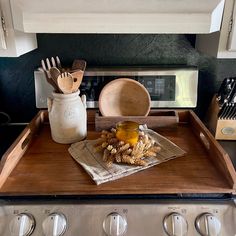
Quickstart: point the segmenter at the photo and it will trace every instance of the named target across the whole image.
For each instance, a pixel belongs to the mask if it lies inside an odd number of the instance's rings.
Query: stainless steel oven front
[[[146,67],[102,67],[98,68],[90,68],[86,69],[80,89],[81,94],[86,94],[87,100],[87,108],[98,108],[98,100],[100,92],[107,83],[118,78],[131,78],[143,84],[149,92],[151,99],[151,108],[191,108],[196,107],[197,101],[198,71],[196,67],[180,68],[168,68]],[[36,106],[39,108],[47,108],[46,100],[51,94],[53,88],[49,85],[44,77],[44,74],[40,71],[35,71]]]
[[[43,200],[17,201],[0,201],[0,235],[3,236],[63,236],[135,236],[158,236],[235,236],[236,232],[236,219],[235,202],[232,200],[193,200],[180,199],[158,200],[135,200],[135,198],[131,200],[110,200],[98,199],[94,201],[73,200],[66,198],[67,199],[49,201]]]

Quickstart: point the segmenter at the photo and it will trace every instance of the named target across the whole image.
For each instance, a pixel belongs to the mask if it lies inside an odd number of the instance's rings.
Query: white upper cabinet
[[[231,15],[229,27],[229,32],[227,44],[227,49],[231,52],[235,52],[235,56],[236,54],[236,18],[235,20],[236,14],[236,5],[234,0],[233,3],[233,12],[231,12]]]
[[[221,30],[217,32],[211,34],[201,35],[197,35],[196,44],[196,48],[200,51],[209,55],[214,56],[218,58],[236,58],[236,5],[235,0],[226,0],[225,3],[225,7],[222,21]]]
[[[186,34],[206,34],[219,31],[221,26],[223,12],[225,0],[147,0],[66,0],[0,0],[0,57],[19,56],[32,50],[37,48],[36,33],[118,33],[122,34],[147,33],[159,34],[163,33]],[[228,46],[231,51],[236,49],[236,40],[233,33]],[[233,9],[232,3],[229,3],[229,8]],[[227,0],[228,3],[234,0]],[[234,32],[236,28],[232,27]]]
[[[11,0],[11,7],[13,16],[14,28],[20,31],[30,33],[189,33],[193,34],[214,32],[220,30],[221,21],[224,5],[224,0],[147,0],[149,1],[141,0],[66,0]]]
[[[0,50],[4,50],[7,49],[6,44],[5,31],[6,31],[5,27],[5,23],[1,8],[0,9],[0,21],[1,19],[0,26]]]
[[[28,52],[36,48],[37,48],[37,42],[35,34],[27,34],[23,32],[18,31],[13,28],[13,24],[11,11],[10,2],[9,0],[0,0],[0,53],[0,57],[16,57]]]

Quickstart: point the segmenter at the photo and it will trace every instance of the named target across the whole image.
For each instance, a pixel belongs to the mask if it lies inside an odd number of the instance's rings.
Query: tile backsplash
[[[156,35],[146,35],[140,34],[128,35],[96,34],[38,34],[38,49],[17,58],[0,58],[0,92],[1,96],[0,103],[0,110],[8,113],[14,122],[27,122],[36,114],[37,110],[35,104],[34,79],[34,70],[40,66],[40,61],[45,58],[58,55],[61,58],[63,65],[70,66],[75,58],[86,59],[88,66],[127,65],[169,65],[198,66],[199,72],[198,105],[195,110],[198,115],[203,118],[213,94],[218,90],[221,82],[225,77],[236,76],[236,59],[218,59],[199,53],[194,47],[195,39],[195,35],[172,35],[168,34]]]

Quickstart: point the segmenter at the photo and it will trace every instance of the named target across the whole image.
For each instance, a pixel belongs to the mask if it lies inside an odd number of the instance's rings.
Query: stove
[[[154,236],[158,235],[181,236],[187,235],[192,236],[204,235],[207,236],[234,236],[236,233],[236,219],[235,202],[232,200],[182,200],[162,200],[155,199],[151,200],[103,200],[92,201],[83,200],[45,201],[31,201],[11,202],[3,201],[0,208],[0,236],[18,235],[23,236],[30,235],[63,236],[106,236],[120,236],[124,235],[129,236]]]
[[[150,236],[154,235],[171,236],[198,236],[202,235],[213,236],[236,236],[236,199],[229,194],[178,194],[169,195],[157,195],[107,196],[63,196],[42,196],[14,197],[0,196],[0,236],[11,236],[15,235],[20,236],[63,236],[88,236],[92,235],[105,236],[141,236],[145,235]],[[5,140],[5,149],[11,144],[18,135],[24,128],[26,124],[17,124],[1,127],[1,138],[8,137]]]
[[[91,236],[157,236],[236,236],[236,198],[230,194],[194,194],[150,195],[137,194],[129,196],[125,195],[58,196],[56,194],[52,196],[29,196],[25,197],[19,196],[14,197],[0,196],[0,236]],[[127,70],[123,68],[116,70],[112,69],[88,70],[81,88],[88,97],[87,105],[92,108],[97,107],[98,93],[104,85],[111,80],[121,76],[128,76],[143,83],[152,95],[152,107],[177,107],[181,108],[188,107],[195,107],[196,103],[197,77],[198,71],[192,68],[187,70],[187,77],[182,76],[182,70],[167,69],[163,70],[143,69],[138,68]],[[40,108],[46,108],[46,99],[51,92],[50,87],[46,83],[42,73],[35,71],[36,95],[36,105]],[[2,154],[23,129],[24,125],[8,125],[1,128],[0,133]],[[176,97],[181,98],[177,105],[175,102]],[[189,88],[184,87],[186,80]],[[183,91],[188,91],[187,96]]]

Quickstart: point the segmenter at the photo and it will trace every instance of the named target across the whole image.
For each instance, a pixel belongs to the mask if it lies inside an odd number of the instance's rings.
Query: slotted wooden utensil
[[[86,61],[84,60],[76,59],[73,61],[72,68],[72,72],[76,70],[80,70],[84,71],[86,67]]]
[[[41,60],[41,62],[42,68],[39,68],[40,71],[44,72],[47,82],[54,88],[56,92],[58,91],[58,87],[53,80],[49,71],[47,68],[44,60]]]
[[[59,92],[62,92],[59,87],[58,84],[57,79],[60,74],[61,74],[60,70],[56,67],[51,67],[49,71],[52,78],[54,82],[58,88]]]
[[[63,72],[65,73],[60,74],[57,79],[57,83],[60,90],[65,94],[69,94],[73,92],[74,79],[73,78],[71,74],[67,72]]]
[[[75,60],[74,61],[72,66],[72,70],[71,72],[72,76],[74,79],[73,92],[76,92],[78,90],[83,78],[84,73],[86,66],[86,61],[77,59]]]
[[[84,72],[85,71],[79,70],[70,74],[72,75],[72,76],[74,80],[73,89],[72,87],[72,92],[76,92],[79,88],[83,78]]]
[[[55,92],[60,92],[60,90],[55,79],[53,79],[51,73],[50,74],[50,69],[53,67],[58,68],[59,72],[63,69],[62,68],[60,60],[58,56],[55,57],[57,58],[51,57],[51,59],[50,61],[47,57],[46,60],[44,60],[42,58],[41,62],[42,68],[40,68],[45,74],[47,82],[52,85],[55,90]]]

